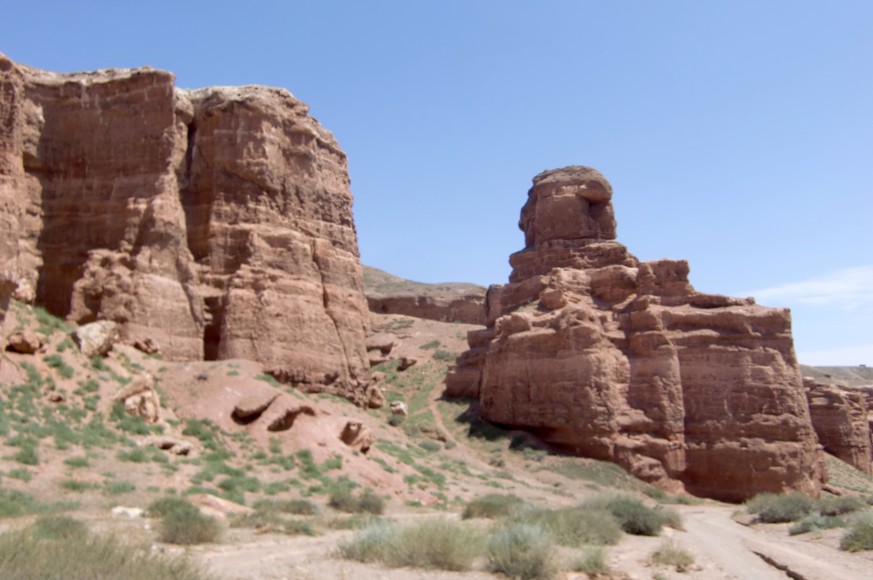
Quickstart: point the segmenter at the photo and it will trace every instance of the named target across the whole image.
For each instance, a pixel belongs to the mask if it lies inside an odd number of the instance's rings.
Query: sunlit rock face
[[[810,377],[804,377],[804,385],[814,428],[819,440],[826,451],[863,472],[869,474],[873,473],[873,442],[871,442],[871,431],[868,405],[865,391],[821,383]]]
[[[760,307],[752,300],[697,293],[688,282],[689,267],[686,261],[668,260],[641,262],[616,241],[611,185],[597,170],[576,165],[536,175],[519,221],[527,246],[509,258],[513,269],[508,285],[490,287],[487,299],[488,327],[469,334],[469,347],[447,378],[447,395],[477,398],[485,420],[533,431],[549,443],[587,457],[615,461],[640,478],[668,489],[685,489],[697,495],[738,502],[757,493],[796,490],[817,495],[824,476],[822,454],[813,429],[794,353],[789,310]]]
[[[124,340],[152,339],[165,357],[177,359],[219,359],[243,357],[260,361],[277,377],[309,389],[333,391],[357,400],[363,396],[369,377],[364,343],[368,316],[354,225],[346,157],[331,134],[307,113],[307,107],[285,90],[262,87],[224,87],[188,91],[175,88],[173,74],[148,68],[57,74],[21,66],[0,55],[0,270],[32,289],[37,303],[79,324],[105,318],[119,323]]]

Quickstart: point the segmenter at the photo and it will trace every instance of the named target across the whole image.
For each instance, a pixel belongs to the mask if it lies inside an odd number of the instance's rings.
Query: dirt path
[[[868,580],[873,577],[873,563],[862,556],[835,550],[827,546],[788,537],[771,537],[765,533],[735,522],[731,517],[731,508],[716,506],[695,506],[682,510],[686,532],[681,534],[681,542],[713,563],[728,578],[764,580],[792,578],[796,580]]]

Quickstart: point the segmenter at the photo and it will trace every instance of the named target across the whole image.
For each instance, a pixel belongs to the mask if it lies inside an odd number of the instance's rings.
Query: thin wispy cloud
[[[749,291],[746,295],[754,296],[759,303],[771,304],[776,302],[784,304],[836,305],[846,309],[853,309],[866,306],[873,306],[873,266],[861,266],[838,270],[810,279]]]

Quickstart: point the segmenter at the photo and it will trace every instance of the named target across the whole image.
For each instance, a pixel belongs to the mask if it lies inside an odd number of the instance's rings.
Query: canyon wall
[[[810,410],[811,417],[817,436],[825,451],[867,474],[873,473],[873,443],[871,433],[868,404],[863,390],[822,383],[810,377],[804,377],[803,381]]]
[[[369,377],[364,343],[368,316],[353,220],[346,157],[331,134],[309,115],[307,107],[285,90],[262,87],[211,88],[192,91],[176,89],[173,74],[149,68],[58,74],[18,65],[0,54],[0,273],[17,284],[18,297],[42,305],[53,313],[79,324],[101,319],[117,321],[128,343],[150,338],[164,357],[179,360],[245,358],[261,361],[273,376],[306,389],[332,391],[362,402]]]
[[[459,322],[469,324],[484,325],[486,321],[485,303],[486,289],[480,286],[464,283],[438,283],[434,284],[415,282],[399,278],[376,268],[364,266],[365,292],[370,311],[379,314],[396,314],[444,322]]]
[[[752,300],[697,293],[688,282],[689,267],[686,261],[668,260],[641,262],[617,241],[611,186],[599,172],[588,167],[573,166],[536,175],[520,220],[526,247],[509,258],[513,269],[508,285],[490,287],[487,297],[488,327],[469,333],[469,346],[447,378],[447,395],[477,398],[484,419],[507,426],[530,430],[551,444],[582,456],[614,461],[639,478],[669,489],[685,489],[697,495],[738,502],[760,492],[801,491],[817,495],[824,477],[823,456],[815,436],[795,356],[788,310],[759,307]]]

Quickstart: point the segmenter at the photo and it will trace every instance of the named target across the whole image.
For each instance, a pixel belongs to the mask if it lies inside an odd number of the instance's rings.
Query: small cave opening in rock
[[[224,305],[221,296],[214,296],[205,298],[206,322],[203,333],[203,352],[205,361],[213,361],[218,360],[219,355],[224,317]]]
[[[299,415],[303,414],[311,416],[315,415],[314,410],[310,407],[306,406],[287,410],[281,415],[273,420],[267,429],[272,432],[283,431],[290,430]]]
[[[231,417],[234,422],[239,425],[248,425],[258,420],[269,407],[278,395],[278,392],[276,395],[266,400],[262,403],[253,408],[249,408],[244,410],[238,407],[233,410]]]

